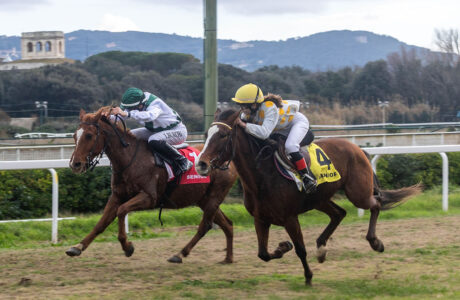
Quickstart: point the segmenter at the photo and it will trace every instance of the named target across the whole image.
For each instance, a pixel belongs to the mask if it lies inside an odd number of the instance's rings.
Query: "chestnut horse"
[[[164,168],[155,165],[155,160],[145,141],[137,139],[134,135],[115,124],[101,114],[110,107],[103,107],[95,113],[80,112],[80,124],[74,135],[76,145],[69,164],[74,173],[81,173],[86,171],[96,163],[103,151],[110,160],[112,167],[111,185],[112,191],[104,210],[103,215],[90,233],[77,245],[66,251],[68,256],[77,256],[88,247],[98,234],[102,233],[117,216],[118,220],[118,239],[126,256],[130,257],[134,251],[133,244],[127,240],[125,229],[125,216],[130,212],[162,207],[167,208],[181,208],[192,205],[198,205],[203,211],[203,216],[197,232],[188,244],[177,254],[171,257],[168,261],[179,263],[189,254],[191,250],[212,226],[213,222],[220,226],[226,237],[226,256],[224,262],[230,264],[233,260],[233,230],[232,221],[226,217],[219,207],[238,175],[232,165],[226,170],[217,170],[210,173],[210,183],[203,183],[179,185],[171,191],[168,187],[168,174]]]
[[[380,252],[384,252],[384,245],[375,235],[376,223],[380,210],[392,208],[403,200],[420,192],[421,188],[417,185],[396,190],[380,190],[377,180],[367,156],[359,147],[343,139],[331,138],[318,140],[316,144],[320,146],[327,155],[341,175],[341,180],[331,183],[327,182],[319,185],[316,192],[310,195],[299,191],[294,183],[285,179],[277,170],[273,161],[273,155],[268,160],[258,161],[259,154],[260,150],[254,137],[248,134],[239,126],[235,123],[241,111],[227,110],[216,116],[208,131],[208,138],[196,164],[197,171],[202,175],[210,174],[217,168],[230,161],[234,163],[239,175],[244,191],[244,203],[246,208],[253,217],[258,240],[258,257],[265,261],[280,258],[293,247],[289,241],[281,242],[276,250],[270,254],[267,249],[270,224],[283,226],[293,242],[296,253],[303,265],[306,284],[311,284],[313,274],[308,265],[306,257],[307,255],[299,222],[298,215],[312,209],[316,209],[325,213],[330,217],[330,223],[316,240],[318,262],[324,262],[326,255],[326,243],[347,212],[330,199],[339,190],[343,190],[348,198],[357,208],[370,209],[371,214],[368,232],[366,237],[373,249]]]

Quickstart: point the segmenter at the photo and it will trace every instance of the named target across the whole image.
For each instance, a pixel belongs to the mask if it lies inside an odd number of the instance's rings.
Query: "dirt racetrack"
[[[189,240],[191,228],[175,228],[173,237],[134,241],[135,251],[132,257],[126,258],[118,243],[94,243],[79,257],[69,257],[64,254],[69,245],[20,250],[0,250],[0,299],[182,299],[186,298],[225,299],[384,299],[408,298],[419,299],[460,299],[460,215],[447,217],[410,219],[378,222],[377,233],[385,245],[385,253],[373,252],[365,239],[367,223],[340,225],[328,246],[329,252],[325,263],[319,264],[314,256],[316,238],[324,227],[304,227],[303,231],[308,253],[308,261],[314,273],[313,287],[305,287],[303,283],[303,269],[294,251],[287,253],[284,258],[266,263],[257,258],[257,242],[254,230],[235,230],[234,263],[229,265],[218,264],[224,257],[224,236],[220,230],[212,230],[197,246],[182,264],[172,264],[165,261]],[[270,233],[270,251],[281,241],[289,239],[287,235],[281,228],[273,228]]]

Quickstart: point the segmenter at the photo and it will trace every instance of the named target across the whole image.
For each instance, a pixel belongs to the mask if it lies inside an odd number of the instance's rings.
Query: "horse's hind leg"
[[[378,239],[375,232],[376,232],[376,225],[379,214],[381,207],[380,203],[373,197],[372,196],[370,211],[371,216],[370,217],[368,232],[366,238],[368,241],[373,250],[380,252],[384,252],[384,246],[382,241]]]
[[[186,246],[177,254],[168,259],[169,262],[176,263],[182,263],[182,258],[188,256],[191,250],[198,242],[212,227],[213,220],[215,216],[216,212],[218,208],[218,203],[208,203],[208,205],[201,207],[203,211],[203,216],[196,233]]]
[[[307,263],[307,254],[300,225],[297,216],[288,219],[284,226],[286,230],[294,244],[295,250],[297,255],[301,261],[304,269],[305,282],[307,285],[311,285],[311,281],[313,276],[313,274]]]
[[[323,263],[325,261],[327,252],[326,243],[337,227],[346,215],[346,211],[342,208],[333,202],[329,199],[326,201],[321,201],[319,205],[316,209],[325,213],[330,217],[330,222],[323,232],[321,234],[316,241],[317,245],[317,259],[319,263]]]
[[[267,249],[268,245],[269,228],[271,224],[263,221],[255,217],[254,222],[257,235],[258,243],[258,257],[263,260],[267,262],[273,259],[277,259],[281,258],[284,254],[289,251],[293,248],[292,244],[288,241],[280,242],[277,248],[273,253],[269,253]]]

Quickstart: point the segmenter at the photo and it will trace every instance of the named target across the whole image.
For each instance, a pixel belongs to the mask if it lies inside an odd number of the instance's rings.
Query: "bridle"
[[[97,130],[96,135],[96,139],[88,154],[86,158],[86,163],[90,171],[93,171],[97,164],[99,164],[100,160],[105,152],[107,147],[107,143],[104,139],[104,145],[102,151],[98,154],[94,154],[95,147],[98,143],[99,136],[101,131],[108,133],[104,129],[100,128],[99,122],[81,122],[80,125],[95,126]],[[122,136],[120,134],[115,125],[111,122],[105,117],[103,117],[99,119],[110,125],[113,130],[119,139],[121,144],[125,148],[129,146],[129,143],[126,143]],[[134,160],[137,154],[139,146],[139,141],[137,141],[136,146],[135,152],[128,165],[121,170],[115,173],[120,173],[130,167]],[[115,116],[115,123],[120,119],[124,127],[124,132],[126,135],[126,125],[123,119],[116,115]],[[92,159],[91,157],[94,155]]]
[[[235,155],[235,148],[232,142],[233,138],[233,136],[232,132],[235,132],[231,126],[225,123],[221,122],[214,122],[210,124],[210,126],[217,125],[221,125],[225,127],[230,130],[228,134],[227,135],[229,136],[226,142],[224,149],[218,153],[217,157],[211,160],[210,161],[210,165],[212,169],[227,170],[229,167],[229,165],[233,159]],[[232,153],[230,158],[224,166],[218,166],[214,163],[217,161],[222,159],[223,154],[228,151],[227,150],[229,146],[232,148]]]

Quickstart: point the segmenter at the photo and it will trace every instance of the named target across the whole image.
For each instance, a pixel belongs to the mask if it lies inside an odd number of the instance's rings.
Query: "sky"
[[[456,0],[217,0],[217,38],[222,39],[232,39],[237,41],[262,40],[284,40],[332,30],[363,30],[393,37],[408,44],[437,50],[434,42],[436,29],[460,29],[460,1]],[[0,0],[0,35],[13,36],[20,36],[22,32],[45,31],[62,31],[66,33],[81,29],[93,30],[124,31],[130,30],[148,32],[175,34],[202,38],[204,32],[203,17],[203,0],[81,0],[77,1],[63,0]]]

